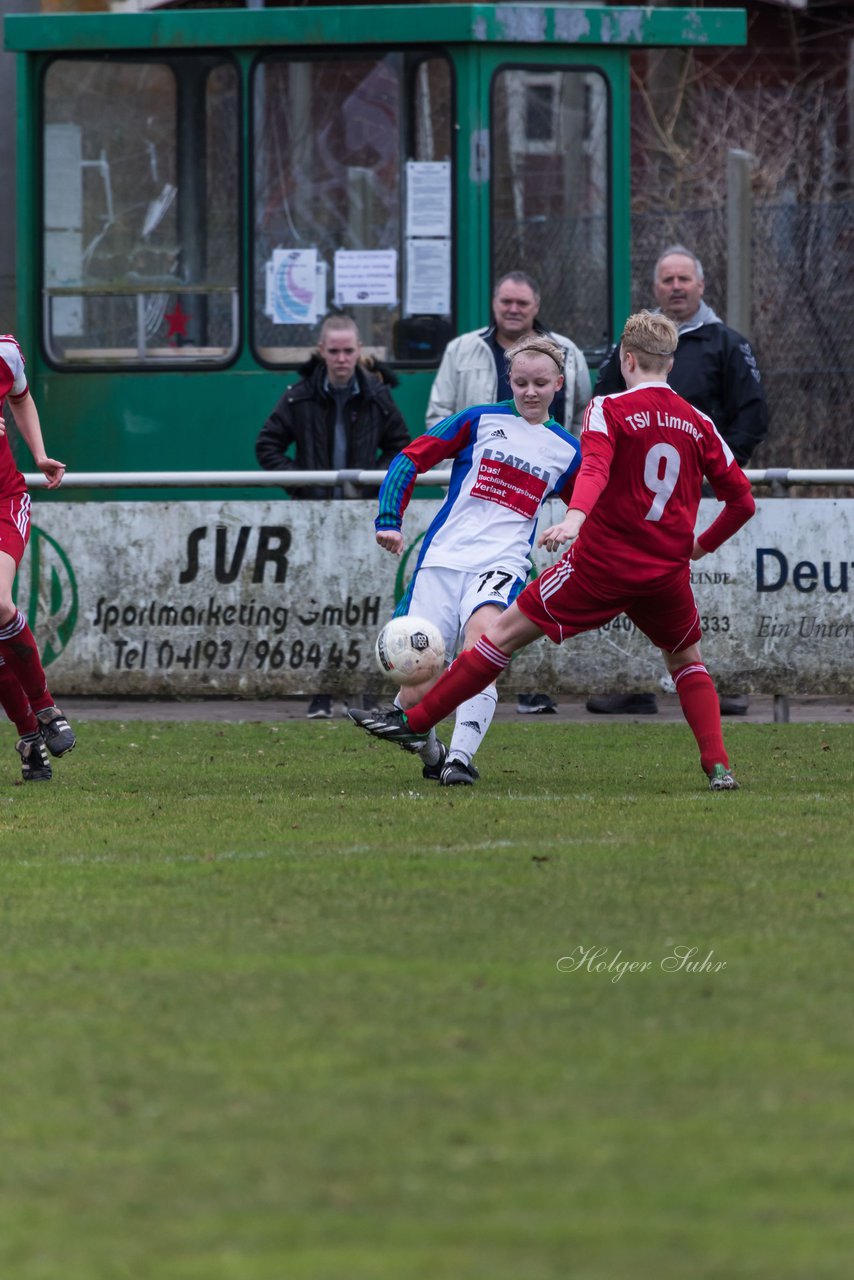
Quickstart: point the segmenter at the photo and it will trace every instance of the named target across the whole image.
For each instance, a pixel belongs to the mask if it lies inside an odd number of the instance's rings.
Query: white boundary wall
[[[35,504],[32,540],[18,577],[17,598],[45,654],[51,685],[59,695],[276,696],[389,690],[373,664],[373,638],[394,607],[398,574],[413,564],[418,540],[440,504],[432,499],[412,502],[403,525],[409,559],[403,564],[378,548],[374,540],[375,502],[291,502],[271,500]],[[792,695],[854,693],[854,500],[760,499],[756,516],[730,543],[695,566],[695,590],[704,625],[703,655],[722,689]],[[508,691],[537,688],[570,695],[654,685],[663,670],[657,652],[621,618],[609,628],[556,647],[543,639],[515,659],[502,683]],[[708,525],[719,506],[703,501],[698,528]],[[543,512],[545,524],[559,519],[564,507],[555,501]],[[554,558],[537,552],[540,569]]]

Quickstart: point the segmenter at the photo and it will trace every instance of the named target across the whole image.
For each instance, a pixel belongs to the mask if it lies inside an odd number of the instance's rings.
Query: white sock
[[[492,721],[497,703],[497,690],[494,683],[480,693],[460,705],[456,710],[455,726],[449,749],[449,756],[470,764],[482,741]]]

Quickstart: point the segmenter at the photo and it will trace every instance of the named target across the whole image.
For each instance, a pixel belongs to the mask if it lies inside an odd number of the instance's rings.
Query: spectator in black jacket
[[[666,247],[655,266],[653,287],[658,309],[677,324],[679,339],[669,382],[675,391],[711,418],[741,467],[745,467],[768,429],[767,403],[754,353],[747,339],[725,324],[703,300],[705,284],[701,259],[681,244]],[[602,714],[655,714],[658,708],[654,692],[635,692],[623,695],[593,697],[587,700],[587,710]],[[600,367],[594,397],[624,390],[617,344]],[[744,714],[749,706],[747,696],[720,697],[722,714]]]
[[[256,444],[256,457],[263,468],[271,470],[384,470],[411,438],[403,418],[387,389],[397,383],[391,371],[381,364],[363,361],[357,322],[345,315],[328,316],[321,326],[316,353],[298,370],[301,379],[286,390],[261,429]],[[294,499],[361,498],[377,496],[378,488],[363,488],[346,481],[343,485],[298,487],[287,491]]]
[[[256,444],[256,457],[263,468],[270,470],[336,471],[382,470],[412,439],[388,388],[397,381],[386,367],[364,361],[356,321],[345,315],[328,316],[321,326],[316,354],[300,369],[301,379],[286,390],[261,429]],[[339,485],[296,487],[286,492],[294,499],[366,498],[376,496],[379,489],[360,487],[346,480]],[[321,694],[312,699],[308,712],[309,718],[329,718],[332,714],[332,696]]]

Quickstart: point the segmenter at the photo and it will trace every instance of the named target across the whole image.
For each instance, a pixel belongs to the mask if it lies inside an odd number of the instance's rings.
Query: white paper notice
[[[82,279],[82,233],[76,230],[58,231],[45,230],[44,235],[45,278],[46,287],[74,285]],[[60,337],[80,337],[84,331],[83,296],[61,296],[51,298],[51,327],[54,335]]]
[[[44,226],[49,229],[83,229],[82,131],[78,124],[51,124],[44,127]],[[109,210],[102,194],[105,184],[99,180],[97,188],[91,180],[92,214],[107,223]],[[102,176],[109,183],[109,167]]]
[[[406,242],[406,272],[405,315],[450,315],[450,298],[451,272],[450,239],[411,239]]]
[[[337,250],[334,259],[334,297],[336,305],[396,305],[398,301],[397,272],[397,250],[362,251]]]
[[[267,292],[265,312],[272,316],[274,324],[291,325],[314,325],[317,321],[318,312],[317,301],[317,249],[275,249],[272,256],[272,268],[268,267],[266,273]]]
[[[406,165],[406,204],[406,237],[449,237],[451,233],[451,162],[421,162],[409,161]]]

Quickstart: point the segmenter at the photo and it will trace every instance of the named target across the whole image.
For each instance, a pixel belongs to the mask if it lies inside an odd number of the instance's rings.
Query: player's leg
[[[39,729],[38,721],[22,688],[18,679],[3,659],[0,659],[0,704],[9,720],[13,723],[21,736],[38,733]]]
[[[524,589],[525,579],[516,573],[514,568],[497,563],[491,569],[470,575],[461,603],[460,618],[463,625],[463,649],[471,650]],[[456,709],[455,728],[449,748],[448,760],[442,774],[442,785],[469,785],[479,776],[473,760],[493,719],[498,698],[497,686],[492,682],[484,689],[463,701]]]
[[[403,723],[391,729],[397,741],[398,732],[417,738],[466,700],[489,686],[506,669],[512,654],[544,635],[557,644],[573,635],[600,625],[622,611],[621,603],[613,608],[592,596],[581,584],[572,549],[560,561],[527,585],[518,597],[489,627],[474,646],[460,654],[422,701],[406,713]]]
[[[411,750],[417,750],[427,739],[430,729],[453,712],[458,705],[488,687],[506,667],[513,652],[541,636],[542,630],[521,612],[518,600],[498,618],[488,634],[482,636],[473,649],[463,651],[440,677],[428,694],[414,707],[406,711],[395,710],[382,714],[369,716],[354,709],[350,711],[350,718],[368,733]]]
[[[53,755],[63,755],[74,747],[76,738],[62,712],[56,707],[48,686],[37,645],[25,618],[14,603],[12,592],[17,569],[24,552],[29,532],[29,502],[25,494],[12,500],[0,519],[0,582],[0,656],[19,683],[38,719],[44,741]]]
[[[506,669],[512,654],[544,635],[558,645],[573,635],[602,625],[623,610],[623,603],[606,603],[581,584],[582,575],[574,562],[573,549],[554,566],[529,583],[514,602],[492,623],[473,647],[462,652],[424,698],[412,709],[387,715],[383,723],[369,724],[351,711],[351,718],[373,735],[405,746],[423,741],[430,727],[438,723],[463,702],[485,689]]]
[[[496,679],[507,666],[513,654],[544,635],[556,644],[602,625],[623,611],[623,602],[607,602],[589,589],[573,549],[526,587],[511,605],[490,624],[476,644],[462,653],[419,705],[407,714],[408,726],[415,731],[436,722],[467,698],[484,689]]]
[[[456,709],[454,730],[440,780],[443,785],[471,785],[479,775],[472,762],[493,719],[498,697],[496,685],[493,681],[484,689],[463,701]],[[501,616],[504,608],[493,604],[486,604],[474,610],[468,618],[464,632],[464,651],[473,648],[482,637],[491,624]]]
[[[723,741],[719,698],[713,681],[702,660],[699,643],[695,643],[674,652],[662,651],[666,665],[673,679],[684,716],[696,739],[700,753],[701,765],[708,778],[712,790],[736,790],[738,785],[730,770],[729,760]]]
[[[9,534],[8,523],[4,518],[0,532],[0,598],[0,655],[19,681],[34,711],[51,703],[45,675],[34,638],[25,618],[14,602],[12,592],[18,565],[26,544],[16,529],[14,535]]]
[[[14,747],[20,757],[20,769],[24,782],[50,782],[51,772],[40,725],[17,676],[8,662],[0,657],[0,704],[20,735]],[[18,567],[18,560],[0,551],[0,609],[6,608],[6,612],[18,613],[12,601],[12,587]],[[16,526],[11,530],[0,526],[0,540],[17,554],[23,554],[24,543]]]
[[[738,786],[730,771],[727,753],[723,742],[719,699],[712,679],[702,660],[699,641],[701,633],[700,621],[686,569],[656,592],[645,597],[627,610],[628,615],[645,634],[660,648],[667,668],[674,682],[682,711],[698,745],[701,765],[713,790],[735,790]]]
[[[395,612],[395,616],[411,615],[428,619],[437,626],[444,640],[446,653],[453,656],[459,640],[459,617],[460,599],[465,583],[465,575],[458,571],[435,568],[416,568],[406,593]],[[413,743],[399,743],[404,748],[418,755],[422,763],[422,774],[425,779],[439,782],[448,752],[444,744],[436,735],[435,728],[431,727],[425,737]],[[398,690],[394,700],[395,710],[404,711],[416,704],[433,687],[441,673],[437,673],[418,683],[403,686]],[[350,715],[357,724],[371,732],[369,713]],[[375,709],[375,718],[381,717],[383,713]]]
[[[21,736],[15,746],[21,760],[22,777],[25,782],[50,780],[52,773],[39,723],[17,678],[4,661],[0,658],[0,705]]]
[[[513,653],[529,644],[542,635],[542,630],[520,610],[521,595],[517,601],[497,617],[472,648],[463,651],[440,678],[434,687],[416,707],[405,714],[411,731],[422,732],[448,715],[462,703],[488,687],[506,668]]]

